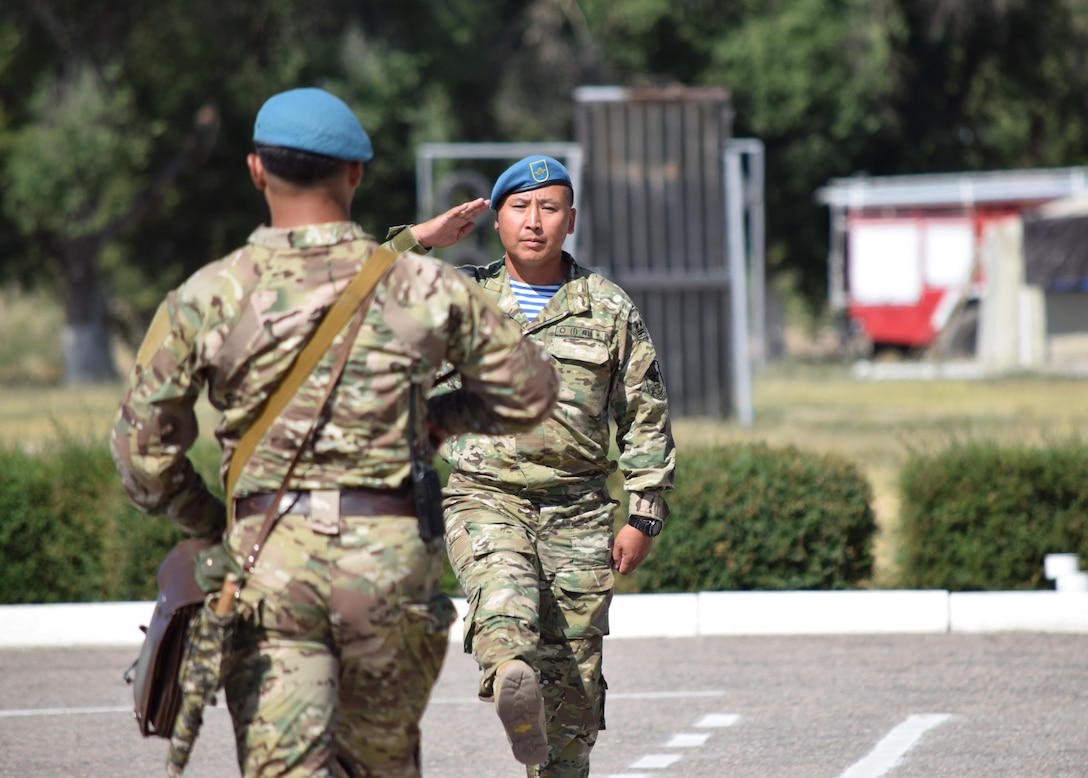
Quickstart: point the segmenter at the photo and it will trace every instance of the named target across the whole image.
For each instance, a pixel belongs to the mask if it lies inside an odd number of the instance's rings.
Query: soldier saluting
[[[449,554],[469,601],[465,645],[481,665],[480,697],[494,701],[517,760],[528,765],[527,775],[560,778],[589,776],[589,755],[604,721],[603,637],[608,631],[608,611],[613,589],[613,570],[629,575],[643,561],[669,513],[663,494],[672,487],[675,455],[665,391],[653,345],[634,302],[616,284],[579,266],[561,247],[575,225],[572,179],[564,166],[549,156],[529,156],[512,165],[496,181],[490,199],[505,257],[484,268],[468,268],[485,294],[547,352],[559,367],[562,387],[556,408],[532,431],[491,438],[468,434],[449,440],[443,451],[452,468],[444,503]],[[628,525],[613,534],[613,502],[605,483],[618,464],[610,460],[610,421],[615,423],[618,460],[628,498]]]

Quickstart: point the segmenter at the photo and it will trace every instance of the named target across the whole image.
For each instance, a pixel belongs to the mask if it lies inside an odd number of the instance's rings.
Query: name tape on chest
[[[604,343],[607,343],[609,339],[609,333],[603,330],[573,325],[559,325],[553,328],[553,334],[558,337],[563,338],[577,338],[588,339]]]

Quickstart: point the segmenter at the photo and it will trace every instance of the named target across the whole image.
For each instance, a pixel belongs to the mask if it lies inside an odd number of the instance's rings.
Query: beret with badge
[[[299,88],[280,93],[268,99],[257,114],[254,127],[253,141],[258,144],[283,147],[348,161],[367,162],[373,157],[372,145],[369,137],[348,105],[327,91],[315,88]]]
[[[494,185],[490,198],[492,210],[498,210],[503,199],[509,194],[528,191],[552,185],[563,185],[573,190],[572,180],[568,171],[559,161],[551,157],[537,155],[526,157],[513,164],[499,176]]]

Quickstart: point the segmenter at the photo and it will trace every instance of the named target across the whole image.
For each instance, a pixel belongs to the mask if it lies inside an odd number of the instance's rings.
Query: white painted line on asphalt
[[[722,728],[734,725],[741,718],[736,714],[722,714],[709,714],[704,716],[696,722],[694,726],[700,728]]]
[[[680,754],[647,754],[631,765],[631,769],[648,769],[663,770],[670,767],[683,758]],[[664,745],[665,748],[698,748],[704,746],[710,738],[711,733],[682,733],[674,733]],[[727,727],[736,723],[740,719],[739,715],[715,713],[704,715],[696,722],[695,726],[705,729]],[[629,773],[606,777],[604,778],[638,778]],[[721,696],[719,692],[713,696]]]
[[[74,708],[17,709],[0,709],[0,718],[23,718],[115,714],[121,713],[133,715],[133,706],[100,706],[98,707]],[[226,706],[214,703],[205,707],[205,711],[221,711],[226,712]]]
[[[71,708],[29,709],[0,710],[0,718],[40,717],[49,716],[89,715],[102,714],[133,713],[132,705],[127,707],[105,707]]]
[[[918,714],[910,716],[881,740],[868,755],[841,774],[838,778],[880,778],[897,766],[902,758],[922,737],[928,730],[941,724],[950,718],[951,714]]]
[[[665,746],[671,748],[692,748],[699,747],[705,744],[710,737],[710,733],[699,734],[687,733],[679,733],[672,736]]]
[[[713,698],[725,696],[725,692],[721,690],[697,690],[693,691],[661,692],[637,692],[619,693],[609,692],[607,696],[608,701],[623,700],[686,699],[691,698]],[[466,705],[480,702],[479,697],[471,697],[445,698],[436,698],[429,700],[430,704],[445,705]],[[726,724],[714,726],[729,726]]]
[[[657,699],[711,698],[712,697],[720,697],[725,695],[725,690],[706,690],[702,691],[651,692],[631,692],[625,693],[609,692],[606,698],[610,700],[623,699],[644,699],[648,700]]]
[[[643,757],[630,766],[634,769],[666,769],[681,759],[681,755],[667,754],[651,754]]]

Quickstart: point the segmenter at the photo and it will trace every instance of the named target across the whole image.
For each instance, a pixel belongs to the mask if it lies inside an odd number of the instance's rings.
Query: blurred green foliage
[[[338,93],[356,109],[377,148],[357,200],[357,219],[374,233],[415,218],[414,152],[420,143],[573,139],[573,89],[586,84],[715,86],[730,89],[735,107],[734,135],[760,137],[767,147],[767,258],[772,272],[789,272],[815,309],[826,300],[827,221],[812,194],[831,177],[863,173],[878,175],[1083,164],[1088,152],[1088,66],[1088,7],[1073,0],[1012,0],[1000,3],[954,3],[943,0],[789,0],[778,2],[695,0],[407,0],[395,3],[216,0],[150,4],[126,0],[11,0],[0,20],[0,278],[57,289],[68,325],[138,341],[159,298],[195,268],[237,247],[266,214],[243,169],[254,115],[265,98],[285,88],[317,84]]]
[[[792,447],[778,449],[762,444],[740,444],[691,452],[678,458],[676,491],[670,498],[672,513],[653,550],[637,573],[640,592],[690,592],[724,590],[823,590],[854,588],[869,584],[873,565],[872,542],[876,530],[870,486],[856,466],[839,456],[811,454]]]
[[[164,517],[147,516],[130,505],[118,479],[108,449],[99,442],[64,436],[33,454],[10,444],[0,447],[0,560],[0,603],[32,603],[152,600],[157,595],[156,574],[160,562],[184,534]],[[194,459],[209,482],[215,484],[217,456],[211,445],[203,444],[194,449]]]
[[[973,443],[958,444],[933,455],[919,454],[907,462],[901,474],[901,567],[904,586],[914,588],[939,588],[953,591],[1051,589],[1054,585],[1044,578],[1044,555],[1069,552],[1088,556],[1088,446],[1071,442],[1043,448]]]

